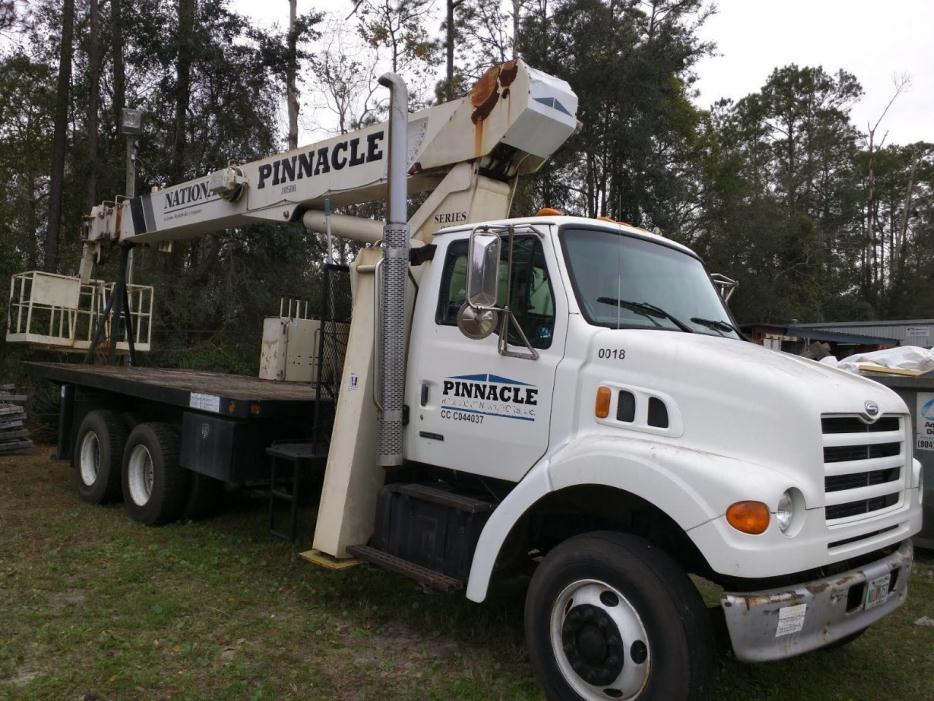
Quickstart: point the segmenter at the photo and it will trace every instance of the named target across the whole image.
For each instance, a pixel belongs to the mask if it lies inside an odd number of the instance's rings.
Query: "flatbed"
[[[89,412],[103,408],[118,413],[130,428],[140,421],[162,421],[178,427],[180,440],[179,463],[188,469],[226,482],[248,482],[270,479],[270,468],[266,449],[278,443],[311,442],[315,454],[326,453],[325,437],[329,435],[334,403],[327,393],[318,401],[318,387],[313,383],[283,382],[230,374],[168,368],[99,366],[64,363],[27,362],[23,364],[29,375],[62,385],[57,456],[61,459],[71,459],[79,426]]]
[[[30,375],[62,384],[70,384],[185,408],[238,418],[258,417],[271,418],[301,410],[304,403],[310,411],[316,399],[316,385],[311,383],[283,382],[238,375],[190,370],[147,367],[96,366],[70,363],[24,362],[24,367]]]

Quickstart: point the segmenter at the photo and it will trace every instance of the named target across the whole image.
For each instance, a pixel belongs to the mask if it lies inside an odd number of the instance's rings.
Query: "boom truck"
[[[712,687],[715,624],[689,573],[720,586],[720,610],[736,657],[748,662],[780,659],[854,639],[905,601],[912,556],[910,538],[921,526],[920,464],[913,458],[908,409],[896,394],[876,382],[745,342],[699,256],[677,243],[629,224],[539,212],[538,216],[506,219],[517,177],[535,170],[576,130],[576,98],[567,84],[516,61],[492,68],[465,98],[408,115],[405,84],[391,73],[380,80],[392,90],[390,121],[339,137],[92,210],[88,225],[84,277],[101,247],[159,244],[261,219],[295,222],[367,243],[350,267],[352,313],[335,396],[324,394],[326,366],[309,385],[134,367],[30,364],[31,372],[63,385],[58,454],[72,459],[80,495],[92,503],[123,497],[130,517],[152,525],[190,514],[221,481],[269,480],[276,491],[276,459],[307,469],[325,464],[310,560],[334,568],[362,560],[482,603],[495,577],[531,570],[524,613],[531,664],[549,699],[702,699]],[[389,183],[387,224],[325,213],[325,197],[338,205],[383,197]],[[406,192],[427,192],[423,205],[407,217]],[[308,436],[324,417],[329,435]]]

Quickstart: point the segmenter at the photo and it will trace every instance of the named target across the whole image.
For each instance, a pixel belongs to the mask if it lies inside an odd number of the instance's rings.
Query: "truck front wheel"
[[[72,458],[77,489],[82,499],[92,504],[102,504],[120,499],[120,471],[124,445],[127,439],[127,432],[119,416],[113,412],[104,410],[95,410],[87,413],[79,426]]]
[[[715,646],[708,614],[699,594],[684,572],[663,552],[642,538],[614,532],[596,532],[571,538],[552,550],[538,567],[530,583],[525,606],[525,630],[532,666],[549,699],[599,701],[626,699],[677,701],[697,701],[707,698],[711,688]]]
[[[126,508],[131,518],[147,525],[158,525],[179,519],[186,505],[189,471],[179,466],[179,437],[174,427],[165,423],[152,422],[138,424],[129,435],[124,453],[122,476],[122,486]]]

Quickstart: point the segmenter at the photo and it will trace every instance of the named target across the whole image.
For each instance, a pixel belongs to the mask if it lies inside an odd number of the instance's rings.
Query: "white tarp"
[[[916,370],[923,374],[934,370],[934,349],[930,350],[915,346],[903,346],[894,348],[866,353],[853,355],[838,361],[834,356],[827,356],[818,362],[859,374],[859,364],[864,363],[872,363],[883,367],[907,370]]]

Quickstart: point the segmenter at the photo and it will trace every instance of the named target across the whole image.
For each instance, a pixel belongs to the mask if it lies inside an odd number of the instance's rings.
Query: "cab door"
[[[429,274],[422,281],[410,340],[406,395],[410,419],[406,431],[406,456],[411,460],[517,482],[547,450],[556,369],[563,356],[567,329],[567,303],[550,238],[531,233],[514,236],[511,283],[507,289],[508,238],[503,238],[498,303],[501,307],[507,298],[529,342],[539,355],[535,360],[504,355],[498,351],[498,333],[481,340],[468,339],[456,326],[457,314],[466,297],[468,231],[436,237],[438,248]],[[508,350],[528,352],[520,336],[511,330]]]

